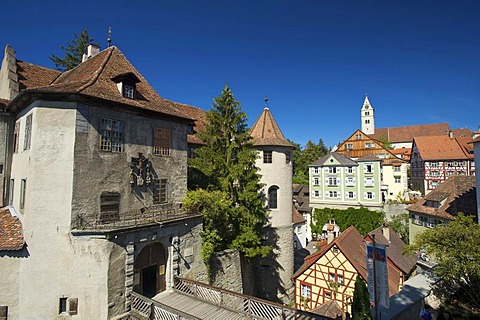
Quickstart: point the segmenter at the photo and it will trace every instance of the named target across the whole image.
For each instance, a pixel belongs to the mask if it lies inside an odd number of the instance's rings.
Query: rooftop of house
[[[293,198],[297,208],[299,212],[309,212],[312,210],[309,206],[309,187],[308,185],[298,184],[294,184],[293,187]]]
[[[293,148],[293,146],[283,135],[269,108],[265,107],[261,114],[250,130],[250,134],[253,139],[253,144],[256,146],[278,146],[289,147]]]
[[[193,144],[203,144],[203,142],[196,133],[203,131],[206,127],[207,123],[206,115],[206,111],[202,109],[196,107],[181,103],[176,102],[172,102],[178,110],[190,117],[194,119],[195,121],[192,133],[188,134],[187,138],[187,142]]]
[[[410,274],[415,267],[417,260],[415,256],[402,253],[404,249],[405,244],[401,238],[391,227],[387,226],[382,226],[368,233],[367,237],[372,237],[370,236],[375,235],[375,241],[381,244],[388,246],[387,251],[389,259],[405,274]]]
[[[58,93],[76,94],[88,98],[93,98],[98,100],[112,102],[126,106],[171,116],[189,121],[194,120],[179,110],[175,103],[161,97],[155,90],[127,59],[117,47],[111,46],[72,69],[62,73],[54,70],[37,66],[21,61],[17,61],[17,73],[19,77],[19,86],[22,91],[9,105],[14,109],[24,100],[17,97],[29,94],[53,94]],[[122,79],[128,79],[135,84],[135,92],[133,98],[124,96],[117,84]]]
[[[347,166],[357,166],[358,164],[353,160],[339,153],[335,152],[332,152],[328,154],[322,157],[321,157],[311,164],[308,166],[318,166],[331,165],[329,161],[328,161],[331,157],[335,159],[340,165]]]
[[[20,221],[17,217],[13,215],[8,207],[0,208],[0,251],[13,251],[22,249],[24,245],[24,241],[23,234],[22,225]]]
[[[423,136],[429,136],[448,135],[450,128],[448,123],[440,123],[436,124],[430,124],[416,125],[396,127],[382,128],[375,128],[374,134],[369,135],[373,138],[378,139],[382,137],[386,137],[388,141],[392,143],[409,142],[413,141],[413,138]]]
[[[9,102],[8,100],[0,98],[0,110],[3,111],[4,111],[7,106]]]
[[[299,212],[294,206],[292,209],[292,217],[293,223],[294,225],[301,224],[306,222],[306,220]]]
[[[476,176],[458,175],[449,177],[446,181],[438,185],[437,188],[432,191],[424,197],[408,207],[406,208],[410,212],[414,212],[450,220],[454,219],[458,212],[462,212],[467,215],[473,215],[477,217],[476,181]]]
[[[343,309],[341,308],[335,300],[331,300],[327,302],[318,307],[311,311],[312,313],[316,314],[333,319],[337,319],[338,317],[342,317],[344,313]]]
[[[465,146],[472,138],[451,138],[447,135],[442,135],[438,136],[432,136],[414,137],[414,143],[419,153],[422,160],[465,160],[471,158],[466,153],[467,147]]]

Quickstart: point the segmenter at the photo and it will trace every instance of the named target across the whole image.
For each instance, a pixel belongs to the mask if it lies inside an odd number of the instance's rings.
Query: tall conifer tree
[[[355,283],[354,291],[353,296],[353,302],[351,307],[352,313],[352,318],[355,320],[364,320],[371,319],[370,304],[369,297],[369,293],[365,281],[359,276],[357,276]]]
[[[65,46],[61,46],[61,49],[64,50],[65,54],[64,58],[61,58],[51,53],[50,59],[54,62],[56,70],[66,71],[72,69],[81,63],[83,54],[86,53],[89,44],[93,43],[93,38],[90,37],[86,29],[85,29],[79,34],[75,34],[75,38],[69,43]]]

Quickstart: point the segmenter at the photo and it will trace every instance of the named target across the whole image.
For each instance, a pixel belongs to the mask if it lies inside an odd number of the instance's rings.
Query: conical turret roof
[[[263,111],[251,129],[250,133],[253,139],[253,144],[256,146],[275,146],[294,147],[283,135],[280,129],[268,107],[265,107]]]

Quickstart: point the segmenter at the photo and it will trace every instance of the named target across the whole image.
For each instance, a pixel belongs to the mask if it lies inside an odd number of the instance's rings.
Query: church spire
[[[366,94],[364,102],[361,111],[361,131],[365,133],[366,134],[374,134],[375,130],[374,119],[374,110],[368,98],[368,94]]]

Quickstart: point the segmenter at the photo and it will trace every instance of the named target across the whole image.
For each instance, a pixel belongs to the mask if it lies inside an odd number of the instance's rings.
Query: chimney
[[[389,224],[386,222],[384,222],[382,226],[382,233],[383,235],[390,244],[390,233]]]
[[[333,230],[328,230],[327,233],[327,244],[330,244],[334,239],[335,238]]]
[[[447,133],[449,134],[449,138],[452,139],[453,137],[453,133],[451,130]]]
[[[89,59],[95,56],[99,53],[100,53],[100,47],[97,45],[93,44],[89,44],[87,47],[87,53],[84,53],[82,57],[82,62],[84,62]]]

